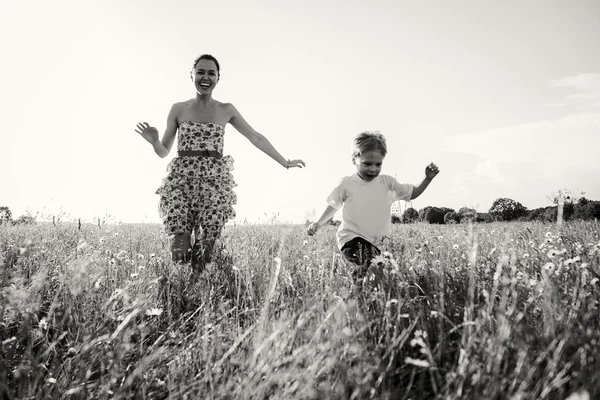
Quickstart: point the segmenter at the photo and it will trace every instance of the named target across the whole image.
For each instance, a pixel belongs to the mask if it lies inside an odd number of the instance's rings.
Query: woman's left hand
[[[305,167],[305,163],[303,160],[299,159],[290,160],[288,159],[285,165],[286,169],[298,167],[299,168]]]

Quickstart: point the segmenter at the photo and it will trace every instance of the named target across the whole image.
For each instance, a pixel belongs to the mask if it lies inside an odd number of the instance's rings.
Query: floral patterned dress
[[[159,213],[163,221],[165,232],[171,237],[178,234],[191,234],[193,231],[198,238],[201,231],[203,239],[214,239],[218,237],[225,223],[236,216],[233,206],[238,201],[233,189],[236,185],[232,175],[234,160],[228,155],[223,157],[224,126],[217,123],[183,121],[178,128],[178,155],[168,164],[167,173],[156,193],[160,196]]]

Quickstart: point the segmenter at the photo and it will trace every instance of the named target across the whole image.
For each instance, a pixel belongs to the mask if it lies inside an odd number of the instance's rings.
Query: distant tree
[[[402,216],[402,222],[405,223],[413,223],[418,221],[419,219],[419,215],[418,211],[411,207],[405,210]]]
[[[497,198],[493,203],[490,209],[489,208],[489,213],[496,219],[500,219],[504,221],[511,221],[516,219],[527,214],[527,208],[520,203],[514,200],[507,198]]]
[[[4,206],[0,206],[0,224],[6,223],[10,223],[12,220],[12,213],[9,207]]]
[[[402,220],[400,216],[395,214],[392,214],[391,219],[391,223],[394,224],[398,224],[402,223]]]

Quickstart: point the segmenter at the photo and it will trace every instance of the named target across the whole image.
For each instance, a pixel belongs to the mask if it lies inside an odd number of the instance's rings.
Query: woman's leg
[[[213,252],[216,239],[219,238],[225,222],[224,213],[222,210],[216,210],[204,210],[199,217],[199,224],[201,227],[201,234],[197,236],[192,249],[192,265],[194,269],[201,271],[208,265],[212,263]]]
[[[171,254],[173,262],[181,262],[185,263],[189,262],[192,258],[192,248],[189,234],[176,234],[171,241]]]

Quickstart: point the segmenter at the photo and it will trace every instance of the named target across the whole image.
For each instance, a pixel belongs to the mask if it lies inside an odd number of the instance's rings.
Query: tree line
[[[563,191],[559,191],[558,195],[551,196],[554,205],[529,210],[518,201],[508,198],[497,198],[487,212],[479,212],[471,208],[463,207],[458,210],[445,207],[428,206],[418,210],[409,207],[401,214],[392,215],[392,223],[403,223],[426,222],[434,224],[451,224],[469,222],[522,221],[532,221],[549,222],[556,221],[560,209],[562,209],[562,221],[577,220],[589,220],[600,219],[600,201],[589,200],[584,196],[577,197],[568,195]]]

